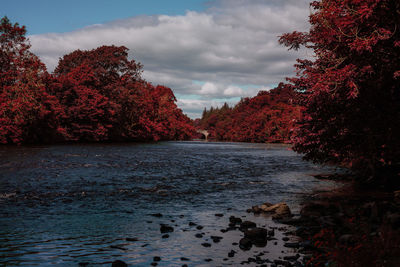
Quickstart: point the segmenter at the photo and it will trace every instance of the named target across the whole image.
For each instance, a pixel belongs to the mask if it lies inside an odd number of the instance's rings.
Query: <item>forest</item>
[[[155,86],[141,77],[142,65],[134,60],[128,60],[128,48],[121,46],[103,46],[87,51],[77,50],[61,58],[53,73],[48,73],[45,66],[38,57],[29,51],[30,45],[27,39],[25,26],[11,23],[5,16],[0,23],[0,91],[0,143],[5,144],[53,143],[62,142],[135,141],[181,140],[190,139],[194,131],[191,121],[176,105],[176,99],[171,89],[160,85]]]
[[[242,98],[240,102],[231,108],[226,103],[220,108],[210,108],[210,110],[204,109],[202,117],[194,122],[196,127],[202,129],[207,129],[210,135],[209,138],[213,139],[226,141],[251,142],[290,143],[294,133],[297,123],[301,118],[304,107],[298,103],[299,94],[289,85],[281,83],[278,87],[268,91],[260,91],[255,97],[249,98]]]

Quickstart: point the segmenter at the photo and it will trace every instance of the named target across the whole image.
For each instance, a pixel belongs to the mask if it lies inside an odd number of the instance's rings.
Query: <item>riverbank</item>
[[[328,192],[313,194],[303,205],[299,217],[295,219],[286,221],[286,223],[297,227],[295,234],[301,238],[304,245],[300,252],[312,255],[311,259],[307,262],[307,266],[380,266],[391,267],[400,266],[400,192],[396,191],[361,188],[353,183],[348,183],[344,186]]]

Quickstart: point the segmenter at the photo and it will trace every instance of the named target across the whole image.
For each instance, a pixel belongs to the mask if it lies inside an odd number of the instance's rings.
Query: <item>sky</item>
[[[308,30],[308,17],[310,13],[309,0],[139,0],[72,0],[66,1],[44,0],[1,0],[0,17],[7,16],[11,21],[27,26],[27,34],[31,44],[31,49],[46,65],[49,71],[53,71],[60,57],[77,49],[88,50],[104,45],[125,45],[129,50],[129,57],[143,64],[144,68],[143,77],[149,82],[170,87],[174,92],[178,100],[178,106],[191,118],[199,118],[204,108],[221,106],[226,102],[232,106],[242,98],[256,95],[259,90],[269,90],[290,76],[294,75],[295,58],[308,57],[307,51],[290,51],[278,44],[278,36],[287,32]]]

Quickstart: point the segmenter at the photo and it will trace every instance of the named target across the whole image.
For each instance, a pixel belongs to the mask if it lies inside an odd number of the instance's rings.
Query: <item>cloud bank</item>
[[[54,69],[60,57],[77,49],[92,49],[102,45],[123,45],[129,48],[130,56],[144,65],[144,78],[152,83],[165,85],[172,88],[177,95],[179,107],[192,118],[200,116],[204,107],[219,106],[226,102],[233,104],[241,97],[253,96],[261,89],[271,88],[293,74],[295,59],[302,56],[297,52],[291,52],[277,43],[278,35],[295,30],[306,30],[308,26],[307,19],[310,12],[307,0],[266,0],[262,1],[234,0],[209,1],[207,10],[203,12],[188,11],[185,15],[177,16],[160,15],[156,16],[140,16],[99,25],[92,25],[69,33],[53,33],[30,36],[32,51],[42,59],[50,71]]]

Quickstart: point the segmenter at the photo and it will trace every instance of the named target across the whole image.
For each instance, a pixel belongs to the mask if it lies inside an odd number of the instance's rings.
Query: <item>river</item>
[[[316,180],[311,174],[333,172],[332,168],[319,166],[302,160],[300,156],[284,145],[236,143],[200,142],[161,142],[148,144],[87,144],[42,146],[0,147],[0,265],[51,266],[111,266],[111,262],[118,259],[135,266],[149,266],[157,255],[161,258],[158,266],[180,266],[184,264],[199,266],[237,265],[247,254],[236,247],[239,256],[227,259],[227,254],[232,248],[231,243],[240,238],[240,232],[228,235],[218,231],[227,226],[229,216],[253,216],[245,212],[251,206],[265,202],[286,202],[294,213],[298,213],[301,201],[315,189],[335,187],[332,182]],[[163,238],[159,228],[162,223],[174,226],[174,232]],[[209,236],[217,234],[224,238],[218,243],[209,242]],[[249,218],[262,224],[267,218]],[[199,230],[188,223],[193,222],[205,228]],[[264,252],[274,254],[272,244]],[[212,247],[201,246],[204,241],[211,243]],[[204,233],[203,238],[196,238],[195,233]],[[204,261],[212,258],[212,263]]]

